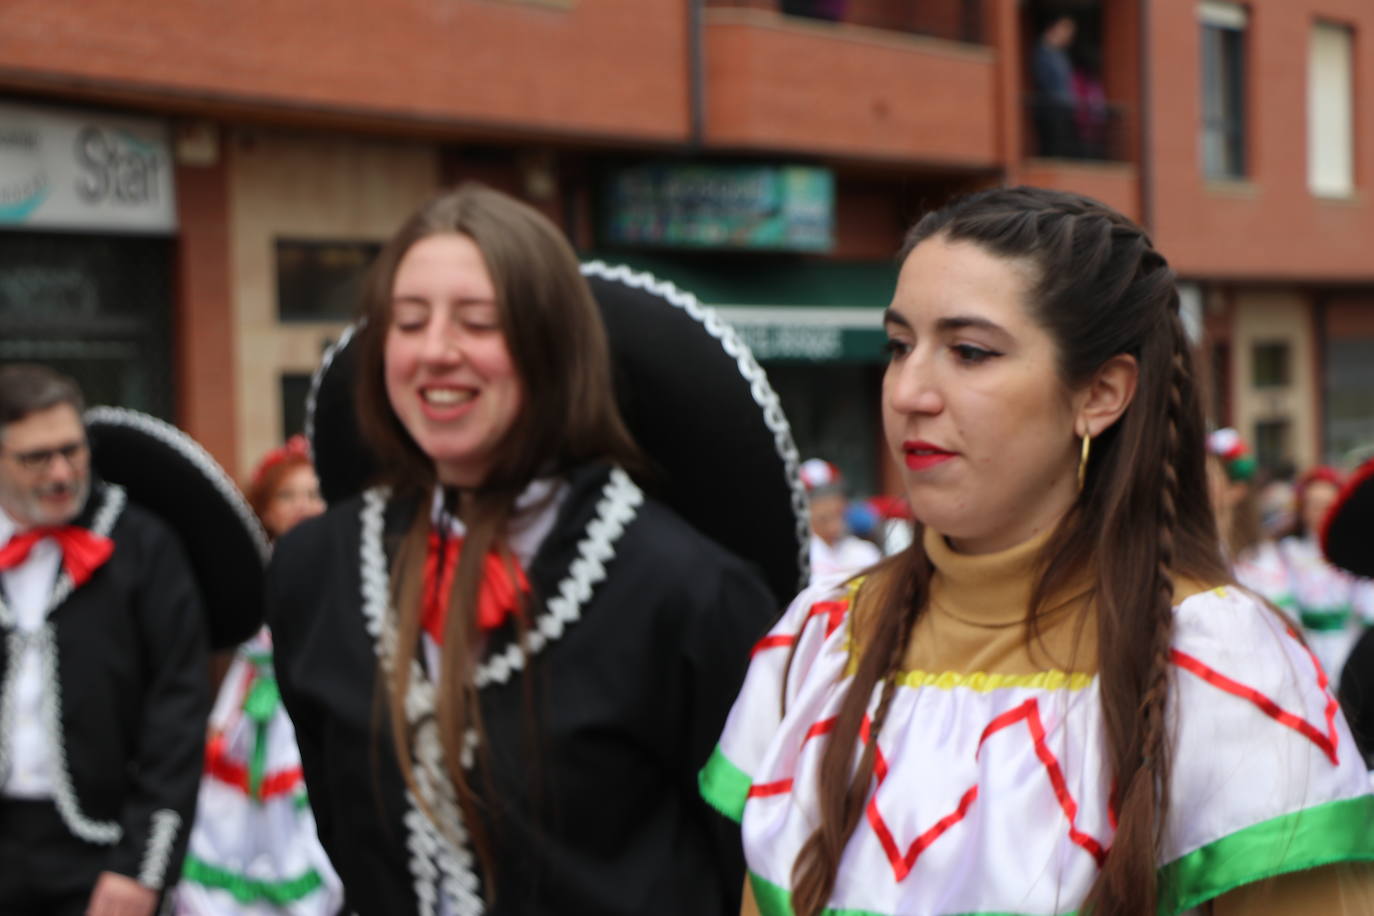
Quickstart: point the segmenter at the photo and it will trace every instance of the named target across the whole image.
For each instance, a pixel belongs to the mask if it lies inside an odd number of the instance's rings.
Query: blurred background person
[[[1077,105],[1074,89],[1074,69],[1069,53],[1077,29],[1075,20],[1070,15],[1056,14],[1046,21],[1032,53],[1031,69],[1034,92],[1034,118],[1040,156],[1061,158],[1077,156],[1078,152],[1077,131],[1075,120]]]
[[[870,498],[867,502],[876,513],[878,520],[876,541],[884,556],[892,556],[906,549],[913,540],[914,522],[909,504],[904,496],[879,495]]]
[[[1256,485],[1257,494],[1256,498],[1261,535],[1264,539],[1277,542],[1294,533],[1297,525],[1297,507],[1296,490],[1293,479],[1294,472],[1291,465],[1284,465],[1265,475]]]
[[[855,574],[879,561],[883,555],[874,543],[856,536],[850,529],[848,521],[850,503],[843,486],[842,476],[834,465],[821,459],[813,458],[803,463],[800,470],[801,479],[807,490],[811,532],[809,556],[812,582],[841,578]]]
[[[1296,620],[1296,613],[1287,566],[1274,538],[1266,537],[1260,523],[1257,493],[1253,485],[1257,464],[1248,446],[1236,430],[1224,427],[1211,433],[1207,440],[1207,470],[1209,494],[1225,552],[1238,582],[1272,603]]]
[[[273,666],[271,636],[266,627],[239,649],[221,685],[210,720],[205,770],[201,783],[197,815],[177,895],[176,913],[190,916],[333,916],[343,903],[340,882],[320,844],[306,795],[294,730],[279,697]],[[305,438],[298,435],[262,458],[246,490],[247,500],[273,543],[298,523],[325,510]]]
[[[299,522],[324,512],[325,504],[321,496],[319,481],[310,459],[307,442],[303,436],[297,435],[288,440],[285,445],[268,453],[255,470],[246,493],[249,503],[274,542]]]
[[[39,364],[0,365],[0,661],[0,913],[13,916],[152,916],[180,867],[196,799],[196,774],[202,753],[208,692],[204,682],[207,636],[205,614],[191,563],[175,529],[95,474],[82,394],[73,380]]]
[[[1317,466],[1301,474],[1296,489],[1298,510],[1296,532],[1279,542],[1279,549],[1288,572],[1295,607],[1305,638],[1333,683],[1337,683],[1346,659],[1370,619],[1374,619],[1374,598],[1368,584],[1328,562],[1322,553],[1319,538],[1323,523],[1344,482],[1343,475],[1331,466]]]

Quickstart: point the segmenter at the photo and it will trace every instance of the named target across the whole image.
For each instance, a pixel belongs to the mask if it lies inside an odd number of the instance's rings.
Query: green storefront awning
[[[877,363],[884,361],[881,313],[891,300],[897,274],[896,261],[838,261],[809,258],[730,254],[713,257],[678,257],[656,253],[589,252],[582,255],[584,260],[600,259],[610,265],[622,264],[667,280],[717,310],[738,331],[759,361],[786,363],[828,362]]]

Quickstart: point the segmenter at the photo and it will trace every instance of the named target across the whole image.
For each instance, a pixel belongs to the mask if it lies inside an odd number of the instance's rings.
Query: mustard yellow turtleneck
[[[1022,678],[1050,671],[1091,676],[1096,671],[1095,624],[1089,609],[1090,584],[1085,575],[1077,578],[1072,586],[1050,597],[1038,619],[1035,636],[1028,642],[1026,628],[1038,557],[1050,534],[1045,534],[1003,552],[978,555],[959,554],[936,532],[926,528],[923,545],[934,567],[927,610],[917,621],[902,664],[905,671]]]

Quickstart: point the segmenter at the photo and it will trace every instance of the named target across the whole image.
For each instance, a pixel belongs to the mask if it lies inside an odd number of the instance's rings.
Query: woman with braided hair
[[[924,217],[909,234],[894,298],[884,317],[891,355],[883,390],[884,429],[915,515],[923,524],[910,549],[840,587],[819,585],[802,593],[757,648],[747,679],[701,782],[704,796],[740,825],[750,874],[743,911],[775,915],[951,916],[955,915],[1374,913],[1374,802],[1367,775],[1319,666],[1282,617],[1231,583],[1207,496],[1203,419],[1172,271],[1138,226],[1097,202],[1067,193],[1017,187],[981,192]]]

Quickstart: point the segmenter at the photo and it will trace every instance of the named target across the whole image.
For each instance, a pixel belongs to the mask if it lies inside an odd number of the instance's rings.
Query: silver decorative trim
[[[155,417],[125,408],[111,407],[95,407],[87,410],[84,416],[85,424],[102,423],[136,429],[170,446],[184,457],[203,474],[238,517],[252,540],[262,560],[266,562],[270,552],[268,537],[260,522],[233,481],[213,457],[201,445],[180,429]]]
[[[360,319],[346,326],[337,340],[326,349],[320,364],[312,375],[305,405],[304,433],[310,452],[311,462],[315,462],[315,420],[318,397],[324,378],[338,354],[342,352],[366,323],[366,319]]]
[[[764,422],[773,436],[775,448],[784,465],[784,471],[796,520],[800,577],[798,589],[805,588],[810,579],[809,559],[810,527],[806,493],[798,472],[800,461],[799,453],[778,397],[771,387],[765,372],[734,328],[714,308],[702,304],[696,296],[646,272],[633,270],[623,265],[612,266],[599,259],[581,264],[581,274],[622,283],[657,295],[702,324],[706,331],[719,341],[726,354],[733,358],[742,377],[749,383],[752,396],[763,411]]]
[[[441,747],[434,718],[434,686],[416,658],[411,660],[410,684],[405,704],[407,718],[415,730],[416,782],[425,804],[407,791],[408,810],[403,819],[408,832],[407,848],[419,913],[423,916],[478,916],[485,911],[461,813],[451,782],[444,771]],[[533,624],[527,637],[528,654],[515,644],[480,664],[474,677],[479,688],[508,681],[533,656],[558,639],[580,619],[582,609],[607,574],[606,565],[615,557],[615,546],[643,503],[644,493],[622,469],[613,468],[569,570]],[[362,610],[365,624],[385,669],[390,672],[397,656],[395,618],[390,607],[390,581],[383,544],[384,510],[391,491],[381,486],[363,492],[360,543]],[[461,764],[466,768],[472,765],[479,738],[471,728],[465,733]],[[424,812],[427,806],[447,828],[441,830]],[[439,909],[435,883],[443,893],[445,906]]]
[[[74,836],[93,844],[114,845],[122,838],[122,826],[116,821],[97,821],[86,816],[80,809],[78,800],[71,782],[61,724],[61,684],[56,647],[55,629],[50,621],[34,634],[33,643],[38,649],[47,684],[42,704],[42,715],[48,730],[55,766],[52,776],[55,805],[62,819]]]
[[[46,682],[42,713],[49,735],[55,766],[53,774],[54,802],[64,823],[76,837],[95,844],[114,845],[122,836],[122,828],[117,821],[97,821],[88,817],[81,811],[71,779],[61,721],[61,681],[56,644],[56,631],[52,621],[47,621],[32,637],[40,653],[41,665]],[[102,536],[109,536],[114,524],[127,502],[126,492],[118,485],[106,484],[105,499],[93,520],[91,531]],[[55,587],[47,613],[51,613],[72,592],[73,584],[64,570]]]
[[[6,640],[7,658],[9,659],[3,683],[0,687],[0,787],[8,781],[10,762],[10,747],[15,711],[16,693],[21,666],[19,662],[29,643],[29,634],[15,629],[8,632]]]
[[[580,618],[581,609],[595,588],[606,576],[605,564],[614,557],[614,545],[643,502],[644,494],[623,470],[615,467],[606,483],[596,517],[587,527],[585,537],[579,542],[577,559],[572,563],[556,594],[547,599],[544,612],[537,619],[527,636],[528,654],[516,643],[509,644],[503,652],[484,661],[475,673],[476,687],[481,688],[493,683],[506,683],[513,673],[523,669],[527,658],[539,653],[547,644],[560,638],[565,629]]]
[[[151,814],[149,836],[137,881],[147,887],[159,891],[164,884],[173,846],[182,821],[180,814],[170,809],[158,809]]]

